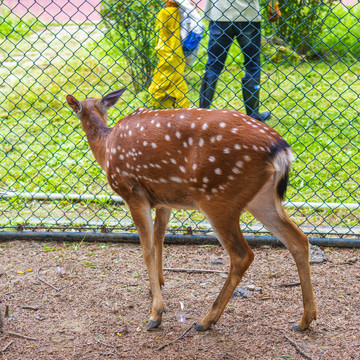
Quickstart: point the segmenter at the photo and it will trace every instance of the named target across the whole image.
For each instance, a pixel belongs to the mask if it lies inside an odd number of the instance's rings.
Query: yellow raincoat
[[[188,88],[184,78],[185,62],[185,57],[182,48],[180,33],[180,14],[177,7],[166,7],[159,12],[157,19],[157,26],[159,39],[156,46],[157,56],[159,60],[158,64],[154,72],[152,82],[149,88],[152,104],[157,108],[187,108],[190,104],[187,96]]]

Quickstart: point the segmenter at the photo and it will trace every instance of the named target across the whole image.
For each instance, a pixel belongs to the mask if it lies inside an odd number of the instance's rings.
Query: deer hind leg
[[[264,187],[246,207],[258,220],[262,223],[287,247],[294,259],[296,264],[301,284],[304,310],[303,315],[299,323],[293,326],[292,329],[301,331],[309,327],[310,323],[316,318],[316,306],[314,298],[309,261],[309,244],[307,236],[291,221],[281,204],[282,211],[280,215],[276,209],[274,195],[274,186],[273,179],[270,179]]]
[[[147,267],[150,282],[150,286],[152,297],[152,311],[147,327],[147,331],[157,327],[161,324],[163,312],[165,308],[161,292],[161,288],[159,280],[158,268],[156,262],[156,247],[154,239],[153,224],[151,214],[151,208],[148,200],[138,198],[127,201],[130,211],[139,235],[145,263]]]
[[[154,227],[154,235],[155,247],[156,263],[160,286],[164,285],[163,263],[162,259],[163,255],[163,243],[166,231],[167,225],[169,221],[171,214],[171,208],[160,208],[156,209],[156,213]]]
[[[195,325],[195,329],[199,331],[203,331],[207,330],[218,321],[223,312],[235,289],[241,280],[244,274],[254,259],[254,255],[247,243],[241,231],[239,224],[239,216],[234,216],[230,214],[228,209],[217,209],[217,214],[211,215],[205,211],[203,211],[210,222],[217,237],[220,242],[226,249],[230,257],[230,268],[228,276],[219,295],[213,305],[210,311],[199,323]]]

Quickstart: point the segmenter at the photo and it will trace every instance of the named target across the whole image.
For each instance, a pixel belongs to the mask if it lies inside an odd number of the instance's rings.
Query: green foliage
[[[276,28],[276,35],[281,38],[297,52],[301,54],[308,55],[314,52],[314,48],[322,41],[321,36],[322,30],[324,26],[324,21],[330,13],[332,9],[333,3],[331,0],[309,0],[305,1],[301,0],[279,0],[279,5],[282,16],[271,25],[266,26],[269,33],[269,28],[272,27]]]
[[[360,2],[351,7],[344,6],[339,2],[333,9],[329,16],[324,19],[325,23],[325,26],[321,35],[323,42],[327,46],[326,51],[335,54],[340,57],[352,56],[358,59],[360,58],[360,48],[358,40],[360,32]]]
[[[37,31],[45,25],[33,17],[26,17],[26,20],[17,16],[12,13],[10,9],[3,9],[0,14],[0,39],[4,39],[6,38],[14,40],[19,40],[25,36],[29,35]]]
[[[130,2],[122,0],[101,1],[101,14],[107,31],[105,35],[111,42],[114,46],[113,50],[121,52],[125,57],[127,65],[126,71],[131,75],[133,85],[136,93],[149,85],[154,68],[154,50],[156,39],[155,25],[156,15],[160,8],[160,0],[139,0]]]

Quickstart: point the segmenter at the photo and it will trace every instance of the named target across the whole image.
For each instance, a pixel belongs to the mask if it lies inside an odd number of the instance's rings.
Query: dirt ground
[[[226,252],[220,246],[164,246],[165,268],[201,269],[213,272],[175,272],[171,270],[165,272],[166,281],[163,293],[167,311],[160,329],[148,333],[145,329],[151,306],[147,273],[138,244],[65,243],[45,243],[16,241],[0,244],[0,294],[3,331],[0,335],[0,360],[87,359],[272,359],[280,358],[299,359],[360,359],[360,250],[325,248],[327,262],[312,265],[312,275],[319,316],[309,329],[300,334],[289,329],[300,319],[302,312],[301,292],[294,263],[288,251],[282,248],[263,247],[254,249],[255,259],[241,283],[250,297],[233,297],[219,322],[209,332],[199,333],[190,327],[205,315],[221,288],[229,262]]]

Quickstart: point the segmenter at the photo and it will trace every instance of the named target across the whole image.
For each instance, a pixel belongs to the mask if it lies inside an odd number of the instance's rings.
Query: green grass
[[[0,117],[1,121],[0,144],[0,188],[31,192],[91,193],[96,194],[112,193],[102,172],[93,159],[79,121],[65,104],[66,94],[71,93],[80,99],[90,96],[99,97],[130,83],[130,77],[120,55],[111,50],[108,42],[103,39],[101,31],[91,24],[71,25],[73,29],[66,31],[54,24],[42,30],[42,38],[31,32],[18,42],[10,38],[3,40],[0,51]],[[358,76],[360,72],[360,62],[346,63],[340,62],[329,64],[325,61],[303,62],[295,64],[285,61],[274,63],[269,60],[274,49],[264,47],[262,90],[263,109],[268,108],[273,115],[268,124],[276,129],[291,145],[297,158],[292,170],[288,198],[292,201],[358,203],[360,196],[359,188],[360,177],[359,96],[360,82]],[[234,44],[230,52],[226,69],[219,80],[214,106],[218,108],[231,108],[244,111],[241,93],[241,79],[243,75],[241,50]],[[136,95],[130,86],[116,107],[109,111],[110,126],[140,106],[150,106],[149,95],[146,90]],[[187,75],[190,99],[194,107],[198,104],[199,89],[206,59],[206,48],[202,47],[199,54],[200,60]],[[81,30],[87,34],[82,42],[72,35]],[[54,37],[49,46],[43,39],[50,35]],[[12,204],[2,212],[14,213]],[[86,216],[97,218],[96,209],[93,214]],[[356,221],[356,217],[349,220],[352,225]],[[49,209],[49,217],[55,209]],[[329,222],[342,221],[338,218]],[[75,216],[80,207],[76,207]]]

